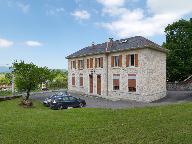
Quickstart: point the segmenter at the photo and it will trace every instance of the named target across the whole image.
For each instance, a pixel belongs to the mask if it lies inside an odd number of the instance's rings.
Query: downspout
[[[107,60],[106,64],[107,62],[107,97],[108,95],[108,53],[106,53]]]

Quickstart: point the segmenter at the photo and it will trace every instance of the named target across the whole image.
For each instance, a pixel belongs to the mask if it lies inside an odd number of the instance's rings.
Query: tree
[[[34,90],[39,87],[37,86],[40,84],[47,81],[48,80],[52,79],[51,71],[46,67],[39,67],[32,63],[27,64],[27,63],[23,62],[25,61],[17,62],[17,61],[13,63],[13,72],[15,79],[16,88],[20,91],[22,92],[26,92],[27,93],[26,100],[28,100],[30,95],[31,90]]]
[[[188,21],[183,19],[168,25],[165,29],[166,35],[166,43],[163,44],[163,46],[169,50],[168,54],[167,55],[167,77],[168,81],[181,81],[188,77],[188,76],[192,75],[192,18]]]
[[[54,76],[53,80],[49,82],[49,88],[58,89],[63,88],[67,88],[68,74],[68,72],[67,71],[59,70],[53,70],[52,73]]]

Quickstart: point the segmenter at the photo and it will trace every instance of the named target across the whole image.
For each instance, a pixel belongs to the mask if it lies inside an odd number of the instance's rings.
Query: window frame
[[[130,54],[129,65],[130,67],[134,67],[135,65],[135,54]],[[133,65],[132,64],[133,61]],[[132,59],[133,57],[133,60]]]
[[[119,67],[119,56],[114,56],[114,67]]]
[[[116,91],[120,90],[120,78],[120,74],[113,74],[113,81],[112,81],[113,83],[112,88],[113,86],[113,91]],[[118,80],[118,83],[119,85],[114,85],[114,80]],[[117,87],[118,87],[118,89],[114,88]]]
[[[133,93],[137,92],[137,75],[135,74],[128,74],[128,83],[127,84],[128,88],[128,92]],[[135,87],[129,87],[129,80],[135,80]],[[130,91],[130,89],[131,89],[131,90]]]

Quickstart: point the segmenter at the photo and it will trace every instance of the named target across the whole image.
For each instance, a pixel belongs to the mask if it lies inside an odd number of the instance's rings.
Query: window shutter
[[[114,56],[111,56],[111,67],[114,67]]]
[[[122,55],[119,55],[119,67],[122,67]]]
[[[103,68],[103,57],[101,57],[101,68]]]
[[[97,58],[95,58],[95,68],[97,68]]]
[[[87,59],[87,67],[88,69],[90,64],[89,63],[89,59]]]
[[[129,66],[130,55],[126,55],[126,67],[130,67]]]
[[[76,59],[75,61],[75,70],[76,68]]]
[[[135,54],[135,67],[138,67],[138,54]]]
[[[78,60],[78,69],[80,69],[80,60]]]
[[[90,68],[93,68],[93,58],[91,58],[90,61]]]
[[[136,79],[128,79],[128,87],[136,87]]]

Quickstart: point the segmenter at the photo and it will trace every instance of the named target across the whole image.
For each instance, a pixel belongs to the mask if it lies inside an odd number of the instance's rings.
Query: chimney
[[[95,42],[92,42],[92,46],[94,49],[95,43]]]
[[[107,41],[106,52],[112,47],[113,43],[113,38],[109,38],[109,39],[108,43]]]

